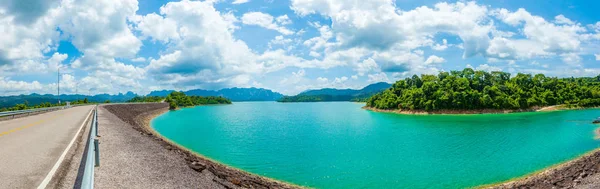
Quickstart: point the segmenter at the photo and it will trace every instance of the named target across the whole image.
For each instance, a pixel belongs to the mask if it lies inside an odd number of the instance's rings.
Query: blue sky
[[[375,82],[392,82],[416,74],[435,74],[441,71],[461,70],[468,66],[477,70],[534,73],[560,77],[581,76],[595,76],[600,74],[600,14],[595,13],[600,1],[521,1],[495,0],[473,1],[391,0],[292,0],[288,1],[264,0],[157,1],[153,0],[34,0],[28,5],[16,0],[0,1],[0,28],[6,32],[0,38],[0,95],[10,95],[36,93],[52,93],[56,90],[57,70],[61,70],[61,88],[64,93],[115,93],[131,91],[144,95],[153,90],[172,89],[182,90],[197,89],[217,89],[231,87],[260,87],[292,95],[308,89],[325,88],[360,88]]]

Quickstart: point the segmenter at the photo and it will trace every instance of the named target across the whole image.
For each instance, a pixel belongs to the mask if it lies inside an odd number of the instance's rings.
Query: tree
[[[373,96],[367,100],[367,106],[380,109],[400,109],[429,111],[451,109],[525,109],[544,106],[563,104],[578,107],[600,106],[600,77],[565,78],[547,77],[541,73],[535,75],[518,73],[511,78],[510,73],[495,71],[491,72],[477,71],[467,68],[462,71],[441,72],[437,75],[429,75],[413,76],[396,82],[388,89]]]

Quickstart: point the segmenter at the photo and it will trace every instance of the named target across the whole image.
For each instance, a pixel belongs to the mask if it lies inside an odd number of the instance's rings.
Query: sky
[[[417,74],[436,74],[442,71],[461,70],[468,67],[478,70],[538,74],[560,77],[596,76],[600,74],[600,15],[597,11],[600,1],[578,0],[492,0],[470,1],[394,0],[209,0],[202,1],[114,0],[0,0],[0,96],[36,93],[56,93],[59,76],[61,93],[74,94],[124,93],[130,91],[143,95],[155,90],[171,89],[178,90],[203,89],[213,90],[232,87],[253,87],[270,89],[288,95],[294,95],[309,89],[330,88],[360,88],[375,82],[393,82]]]

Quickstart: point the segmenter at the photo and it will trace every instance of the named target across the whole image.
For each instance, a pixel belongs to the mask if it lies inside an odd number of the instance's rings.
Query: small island
[[[225,104],[233,104],[230,100],[221,96],[209,96],[205,97],[201,96],[189,96],[182,92],[173,91],[164,98],[159,96],[137,96],[126,102],[163,102],[169,103],[169,109],[174,110],[178,109],[180,107],[188,107],[202,105]]]
[[[560,105],[560,108],[580,108],[600,106],[600,75],[596,77],[563,78],[547,77],[543,74],[534,75],[519,73],[513,78],[510,73],[495,71],[490,72],[480,71],[475,71],[469,67],[461,71],[441,72],[437,75],[430,75],[424,74],[420,76],[415,75],[410,78],[398,81],[388,89],[375,95],[368,99],[365,108],[375,111],[384,111],[411,114],[462,114],[485,113],[502,113],[539,110],[545,107]]]

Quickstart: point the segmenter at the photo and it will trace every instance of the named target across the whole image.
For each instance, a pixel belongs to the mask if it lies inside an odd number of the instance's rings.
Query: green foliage
[[[13,111],[30,109],[45,108],[50,107],[61,106],[65,106],[66,104],[66,102],[64,102],[60,104],[57,103],[53,104],[49,102],[46,102],[40,103],[36,105],[31,105],[28,101],[24,101],[24,103],[18,104],[12,107],[5,107],[0,109],[0,112],[9,111]],[[86,98],[82,100],[76,100],[69,103],[72,105],[83,104],[87,104],[89,103]]]
[[[285,96],[277,101],[280,102],[313,102],[332,101],[349,101],[353,98],[352,96],[344,95],[298,95],[296,96]]]
[[[477,71],[467,68],[462,71],[441,72],[437,75],[422,75],[397,81],[392,87],[367,99],[367,107],[386,109],[421,110],[427,111],[452,109],[457,110],[498,109],[527,109],[536,107],[565,104],[569,107],[587,107],[600,106],[600,76],[591,78],[584,77],[580,78],[565,78],[547,77],[542,74],[533,75],[520,73],[511,78],[510,73],[502,72],[493,72]]]
[[[162,102],[165,98],[157,96],[137,96],[127,101],[128,102]]]
[[[106,101],[103,102],[105,103],[110,103],[110,100],[106,100]]]
[[[176,109],[179,107],[184,107],[201,105],[210,104],[231,104],[231,101],[223,97],[219,96],[215,97],[216,96],[201,97],[203,96],[188,96],[181,92],[174,91],[167,96],[165,102],[169,103],[170,107],[170,109]]]

